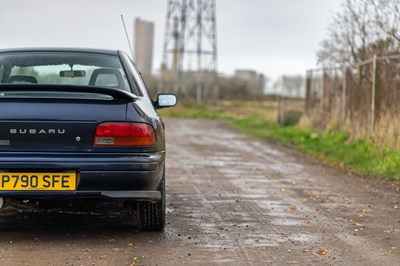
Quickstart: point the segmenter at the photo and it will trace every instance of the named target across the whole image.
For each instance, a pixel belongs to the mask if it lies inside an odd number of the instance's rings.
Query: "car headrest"
[[[36,84],[38,83],[37,79],[33,76],[17,75],[13,75],[15,76],[10,76],[7,81],[7,83],[32,83]]]
[[[124,83],[123,78],[121,73],[118,69],[102,68],[103,69],[98,69],[94,70],[91,76],[89,83],[89,85],[94,86],[96,86],[97,85],[98,77],[102,75],[110,75],[114,76],[118,84],[119,85],[117,85],[119,89],[124,89]],[[108,85],[103,85],[106,86]]]

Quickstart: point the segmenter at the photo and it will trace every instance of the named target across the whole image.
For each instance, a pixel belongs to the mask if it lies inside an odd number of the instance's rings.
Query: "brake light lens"
[[[142,123],[118,123],[106,122],[108,123],[103,123],[97,126],[94,141],[94,146],[151,146],[156,144],[156,137],[154,129],[150,125]]]

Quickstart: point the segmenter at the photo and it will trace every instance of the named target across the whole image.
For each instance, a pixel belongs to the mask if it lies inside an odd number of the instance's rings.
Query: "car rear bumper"
[[[71,198],[100,198],[123,199],[127,199],[132,200],[143,201],[158,202],[162,196],[160,191],[136,191],[131,190],[127,191],[0,191],[0,197],[7,198],[36,199],[61,198],[66,199]]]
[[[109,154],[103,153],[99,154],[69,153],[0,153],[0,171],[7,172],[45,172],[68,171],[76,171],[78,178],[77,189],[73,191],[0,191],[0,197],[27,198],[94,198],[101,197],[121,199],[128,199],[158,201],[161,197],[161,193],[156,190],[163,175],[165,160],[165,152],[156,152],[158,153],[137,154],[115,153]]]

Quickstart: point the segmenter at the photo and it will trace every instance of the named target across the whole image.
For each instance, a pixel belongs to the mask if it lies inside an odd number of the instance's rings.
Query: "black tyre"
[[[138,202],[139,226],[140,224],[141,229],[151,231],[160,231],[164,229],[166,221],[165,186],[165,177],[164,175],[160,182],[158,189],[161,193],[161,199],[158,203],[142,202]]]

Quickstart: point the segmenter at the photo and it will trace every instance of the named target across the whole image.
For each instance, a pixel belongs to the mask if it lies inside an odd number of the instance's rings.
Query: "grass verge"
[[[356,174],[374,176],[381,178],[393,180],[400,184],[400,151],[387,147],[378,147],[373,142],[366,140],[348,141],[349,136],[348,133],[336,130],[332,130],[323,134],[319,134],[313,131],[308,131],[292,126],[279,126],[264,120],[262,117],[253,116],[235,120],[232,125],[247,134],[263,140],[276,140],[296,147],[300,150],[309,154],[325,163],[338,167]]]

